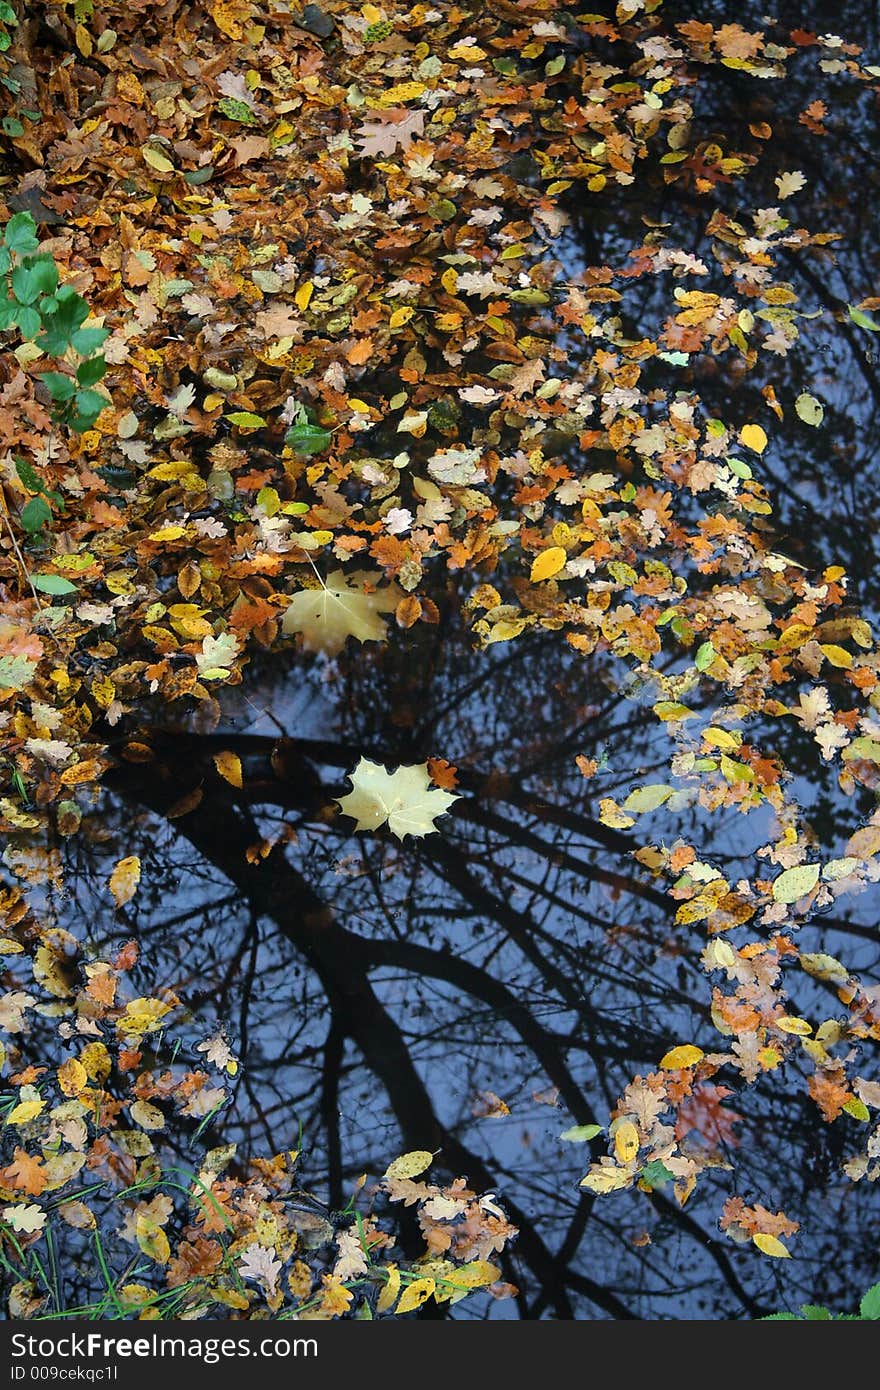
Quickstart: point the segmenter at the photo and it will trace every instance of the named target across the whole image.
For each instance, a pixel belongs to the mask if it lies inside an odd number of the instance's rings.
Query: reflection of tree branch
[[[206,799],[180,829],[197,849],[239,887],[258,912],[271,918],[286,937],[302,950],[320,980],[340,1027],[355,1043],[369,1068],[385,1089],[406,1146],[440,1148],[450,1169],[465,1172],[469,1181],[485,1189],[494,1189],[496,1181],[480,1156],[466,1148],[438,1119],[400,1030],[378,998],[367,977],[364,940],[342,928],[300,874],[280,855],[273,856],[271,866],[249,864],[246,850],[260,838],[257,827],[246,810],[232,815],[226,796]],[[505,1196],[505,1204],[519,1232],[519,1248],[542,1286],[550,1290],[558,1317],[570,1319],[574,1314],[567,1291],[572,1283],[614,1318],[627,1319],[635,1316],[612,1291],[560,1265],[528,1217],[515,1203]],[[118,768],[108,780],[118,788],[160,814],[178,796],[179,788],[158,769],[139,764],[134,771]]]

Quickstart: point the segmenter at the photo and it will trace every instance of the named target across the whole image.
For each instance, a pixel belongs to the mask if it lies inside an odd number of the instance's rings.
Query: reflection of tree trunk
[[[498,1181],[481,1156],[467,1147],[441,1123],[399,1028],[375,992],[368,975],[376,968],[397,968],[457,986],[465,997],[478,998],[519,1035],[580,1124],[592,1121],[590,1108],[566,1061],[567,1042],[542,1026],[507,986],[473,963],[403,940],[366,939],[346,929],[281,851],[257,866],[247,862],[247,849],[261,839],[258,827],[236,793],[219,787],[179,827],[203,857],[221,871],[250,902],[254,914],[269,917],[305,958],[319,980],[330,1006],[330,1025],[324,1045],[320,1114],[327,1131],[328,1171],[332,1202],[340,1199],[343,1177],[337,1094],[346,1036],[351,1039],[387,1095],[405,1146],[441,1149],[445,1166],[479,1188],[496,1190]],[[520,1233],[518,1248],[545,1300],[559,1318],[573,1318],[570,1291],[580,1293],[616,1320],[634,1316],[618,1294],[570,1267],[592,1203],[584,1196],[560,1251],[554,1255],[526,1213],[505,1194],[504,1202]],[[569,1008],[585,1012],[584,993],[535,946],[531,921],[481,884],[455,847],[443,841],[439,846],[422,846],[444,878],[473,903],[480,915],[498,922]],[[119,768],[109,779],[123,794],[160,814],[179,796],[180,787],[159,764]],[[709,1251],[735,1295],[754,1309],[718,1244],[672,1202],[664,1210]],[[510,1251],[503,1258],[508,1277],[517,1278]],[[654,1038],[635,1038],[650,1052],[657,1051]],[[520,825],[500,822],[515,839],[519,838]],[[635,1049],[632,1031],[627,1029],[628,1057]],[[269,801],[279,789],[275,782],[262,799]],[[587,1038],[587,1050],[607,1051]],[[187,765],[198,774],[198,761],[187,758]]]
[[[354,1041],[369,1068],[384,1088],[406,1146],[441,1150],[450,1172],[462,1172],[475,1186],[493,1191],[498,1183],[481,1158],[445,1129],[434,1111],[401,1032],[376,995],[368,979],[369,964],[362,939],[335,923],[332,913],[288,862],[277,854],[257,867],[247,863],[246,850],[261,838],[256,825],[245,811],[234,812],[221,796],[208,797],[180,828],[199,852],[236,884],[258,912],[271,918],[286,937],[301,950],[321,982],[340,1030]],[[558,1318],[574,1318],[567,1286],[577,1287],[614,1318],[625,1319],[635,1316],[612,1291],[559,1265],[526,1214],[506,1196],[505,1205],[519,1232],[518,1247],[540,1285],[550,1291]],[[132,770],[122,769],[109,780],[126,795],[161,814],[180,789],[142,764]]]

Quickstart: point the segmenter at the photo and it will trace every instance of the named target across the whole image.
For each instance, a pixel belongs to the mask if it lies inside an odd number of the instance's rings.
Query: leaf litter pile
[[[604,1126],[575,1126],[563,1138],[599,1144],[581,1185],[592,1196],[669,1184],[682,1209],[718,1152],[690,1142],[683,1116],[748,1086],[806,1086],[818,1124],[848,1123],[844,1171],[856,1186],[880,1175],[880,1092],[870,1048],[880,1037],[880,995],[833,955],[799,949],[797,927],[879,876],[880,812],[832,855],[809,833],[771,730],[795,724],[815,741],[824,773],[848,797],[878,785],[880,657],[870,625],[849,603],[843,567],[810,572],[777,547],[761,457],[794,417],[811,430],[833,429],[833,415],[813,393],[763,389],[760,416],[711,414],[697,390],[701,360],[772,372],[815,324],[785,277],[793,255],[823,270],[833,255],[835,231],[810,225],[806,175],[776,166],[771,127],[745,125],[741,147],[723,147],[699,127],[699,94],[723,69],[763,89],[811,63],[815,82],[876,87],[880,70],[839,36],[666,18],[659,0],[623,0],[607,18],[542,0],[480,6],[324,3],[73,3],[0,6],[0,87],[6,155],[0,186],[1,467],[0,769],[7,883],[4,892],[2,1257],[13,1317],[53,1314],[55,1260],[89,1260],[115,1271],[91,1313],[125,1317],[366,1316],[461,1300],[476,1288],[515,1293],[496,1261],[516,1234],[500,1196],[430,1177],[431,1151],[406,1152],[366,1192],[415,1209],[424,1249],[404,1257],[385,1218],[357,1206],[366,1178],[331,1223],[297,1200],[296,1151],[243,1159],[221,1137],[226,1084],[241,1066],[222,1033],[203,1040],[199,1065],[187,1068],[173,1042],[185,1000],[169,984],[138,997],[127,976],[143,954],[134,940],[100,960],[52,918],[45,887],[59,875],[58,840],[81,835],[116,764],[150,762],[152,730],[192,715],[216,728],[228,689],[294,648],[326,664],[353,644],[405,643],[440,620],[437,590],[458,583],[477,649],[548,637],[584,662],[608,655],[638,688],[669,743],[666,765],[622,799],[596,794],[595,817],[609,831],[634,832],[633,864],[666,898],[670,920],[705,928],[701,959],[714,1042],[671,1036],[653,1071],[630,1079]],[[365,835],[429,836],[468,799],[440,747],[434,760],[388,768],[361,756],[334,811]],[[672,243],[646,201],[642,233],[613,263],[573,268],[566,246],[574,215],[597,216],[662,187],[693,198],[712,256]],[[650,817],[695,807],[740,815],[753,872],[732,882],[699,844],[655,837]],[[765,1256],[787,1259],[799,1223],[732,1194],[719,1213],[721,1231]],[[171,1117],[217,1137],[197,1171],[183,1168],[168,1137]],[[137,897],[143,866],[127,854],[106,886],[118,910]],[[824,986],[825,1013],[798,1015],[788,991],[804,972]],[[649,333],[639,321],[638,291],[649,280],[667,307]],[[216,776],[240,790],[248,775],[235,751],[217,751]],[[847,321],[869,343],[880,302],[865,295]],[[775,203],[751,205],[749,177],[758,166],[774,174]],[[828,107],[816,98],[801,116],[804,141],[823,138]],[[40,1064],[22,1063],[23,1042],[37,1028],[54,1044]]]

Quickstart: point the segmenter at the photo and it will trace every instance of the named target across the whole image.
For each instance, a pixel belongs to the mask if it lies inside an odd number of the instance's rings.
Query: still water
[[[220,726],[157,734],[160,762],[119,772],[89,834],[66,844],[65,894],[54,905],[63,924],[102,953],[133,934],[141,943],[145,993],[156,977],[175,984],[186,1005],[192,1044],[222,1025],[244,1065],[221,1128],[246,1153],[302,1148],[301,1180],[333,1208],[342,1206],[359,1174],[378,1175],[399,1151],[436,1148],[438,1168],[495,1194],[521,1231],[502,1262],[519,1295],[502,1303],[480,1294],[442,1312],[451,1318],[739,1318],[814,1301],[847,1310],[879,1275],[876,1239],[880,1193],[839,1173],[856,1123],[821,1124],[802,1087],[770,1080],[727,1102],[728,1117],[710,1140],[722,1165],[704,1177],[684,1210],[662,1193],[625,1192],[592,1201],[577,1187],[590,1155],[559,1135],[572,1125],[604,1120],[630,1076],[652,1070],[673,1040],[713,1045],[699,927],[674,926],[670,904],[629,855],[628,839],[593,820],[599,796],[621,797],[664,765],[668,738],[610,657],[582,658],[549,632],[476,652],[460,613],[468,578],[437,573],[439,624],[348,651],[334,663],[289,654],[266,660],[247,692],[227,691]],[[782,168],[804,169],[810,190],[796,210],[810,225],[842,232],[834,265],[790,264],[790,279],[808,310],[823,310],[790,357],[771,364],[778,395],[810,389],[826,404],[826,428],[814,432],[790,420],[759,465],[778,514],[779,547],[812,569],[841,562],[868,617],[880,609],[876,548],[880,373],[871,342],[841,310],[878,290],[876,114],[870,96],[830,95],[829,137],[806,142],[796,116],[816,94],[814,65],[767,91],[720,67],[699,119],[735,143],[743,122],[772,119]],[[331,807],[361,755],[392,767],[437,755],[459,768],[461,797],[435,837],[399,844],[386,835],[355,835]],[[801,798],[821,843],[838,851],[871,804],[843,798],[810,741],[767,733],[797,775]],[[651,822],[656,839],[689,838],[734,881],[769,828],[730,812],[708,817],[697,808]],[[795,1258],[783,1266],[733,1244],[716,1226],[723,1200],[734,1191],[801,1222]],[[849,900],[841,918],[804,927],[801,945],[842,955],[869,985],[880,982],[876,891]],[[573,267],[607,262],[640,238],[644,204],[625,200],[601,216],[574,203],[568,249]],[[880,59],[875,5],[779,5],[782,19],[853,38]],[[669,240],[700,255],[707,208],[686,194],[658,186],[650,215],[670,223]],[[771,376],[765,363],[743,381],[722,368],[686,385],[745,419]],[[142,857],[142,889],[121,918],[108,909],[102,885],[121,854]],[[771,170],[719,192],[721,204],[766,206],[775,200]],[[214,752],[237,751],[245,768],[244,794],[210,775]],[[761,24],[760,7],[704,3],[700,16],[708,20]],[[168,818],[169,805],[204,782],[207,795],[194,815]],[[263,839],[278,843],[257,868],[245,852]],[[600,763],[588,785],[573,760],[579,753]],[[647,288],[640,309],[642,333],[658,312]],[[807,1012],[813,983],[806,980],[796,1003]]]

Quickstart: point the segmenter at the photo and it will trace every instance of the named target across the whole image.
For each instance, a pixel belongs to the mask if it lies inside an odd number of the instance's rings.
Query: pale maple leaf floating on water
[[[348,637],[353,635],[359,641],[384,641],[387,632],[386,622],[378,615],[394,610],[403,594],[394,584],[378,591],[369,587],[378,578],[358,572],[347,578],[341,570],[336,570],[316,589],[304,589],[295,594],[284,615],[281,629],[286,636],[302,633],[304,650],[334,655],[341,651]]]
[[[362,758],[349,776],[353,790],[338,801],[341,810],[356,821],[356,831],[375,830],[387,822],[392,833],[401,841],[407,835],[422,837],[438,831],[433,819],[445,813],[458,796],[442,790],[432,784],[426,763],[400,767],[392,774],[380,765]]]

